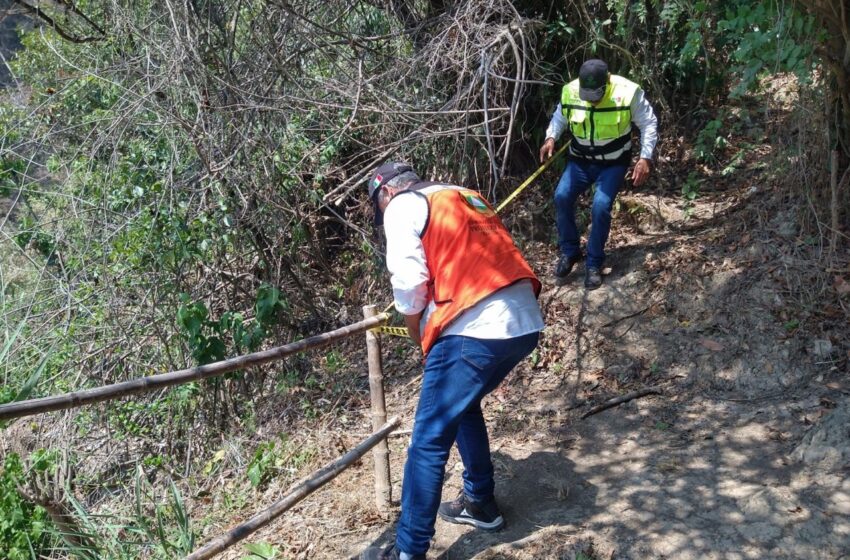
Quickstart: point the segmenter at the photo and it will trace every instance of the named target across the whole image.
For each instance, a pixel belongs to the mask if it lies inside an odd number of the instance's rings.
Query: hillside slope
[[[541,298],[548,327],[540,347],[486,402],[497,474],[497,495],[509,525],[498,534],[482,534],[439,521],[430,557],[447,559],[486,558],[729,558],[842,558],[850,548],[850,436],[846,432],[850,386],[846,370],[849,346],[841,320],[830,321],[829,309],[801,310],[793,283],[807,281],[806,247],[785,221],[778,190],[773,190],[755,153],[733,180],[723,181],[691,204],[678,197],[627,191],[614,230],[605,284],[596,292],[585,292],[580,268],[564,286],[554,286],[548,276],[554,256],[550,243],[528,240],[523,248],[547,283]],[[394,521],[374,512],[369,460],[344,475],[328,490],[255,538],[273,543],[293,558],[351,557],[368,544],[391,541]],[[416,356],[405,340],[384,340],[390,412],[401,414],[410,429],[420,372]],[[546,187],[541,187],[507,220],[523,240],[547,236],[534,231],[535,209],[547,206]],[[661,391],[581,419],[593,404],[648,386]],[[391,439],[395,498],[399,496],[406,437]],[[444,499],[454,498],[460,487],[461,463],[454,453],[448,465]]]
[[[770,170],[771,148],[766,144],[746,152],[729,173],[705,171],[700,195],[690,201],[680,189],[695,164],[681,160],[661,162],[649,190],[622,192],[613,230],[603,288],[589,293],[582,288],[582,265],[563,286],[551,282],[554,231],[550,198],[557,171],[551,170],[506,211],[503,217],[545,285],[541,300],[547,326],[539,348],[485,402],[497,475],[497,491],[508,525],[495,535],[439,522],[430,557],[446,559],[846,558],[850,545],[850,374],[850,335],[845,310],[850,289],[850,254],[836,255],[826,278],[814,263],[818,242],[796,226],[800,212]],[[278,500],[293,481],[351,448],[368,433],[368,386],[363,342],[358,336],[323,354],[304,356],[327,371],[327,377],[289,383],[284,365],[274,368],[278,382],[228,434],[204,444],[208,455],[186,458],[185,465],[141,466],[152,484],[177,479],[199,544]],[[275,558],[350,558],[370,544],[391,542],[396,513],[375,510],[369,457],[245,542],[265,541],[279,550]],[[422,357],[407,339],[384,337],[383,351],[389,413],[401,415],[404,427],[390,440],[394,499],[400,497],[401,475],[420,381]],[[105,485],[127,483],[136,464],[131,442],[95,432],[107,445],[93,446],[75,472],[93,481],[88,494],[76,488],[93,513],[112,519],[133,506],[124,498],[109,497]],[[18,421],[5,432],[7,445],[22,453],[74,440],[74,423],[59,415],[42,418],[37,439],[35,422]],[[582,419],[595,404],[648,387],[658,391]],[[462,468],[454,452],[448,464],[444,500],[456,497]],[[258,485],[249,483],[250,472],[264,451],[273,450]],[[244,558],[245,548],[237,545],[221,558]]]

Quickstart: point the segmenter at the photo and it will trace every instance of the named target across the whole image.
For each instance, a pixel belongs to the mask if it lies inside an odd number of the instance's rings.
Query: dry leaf
[[[823,309],[823,315],[827,317],[841,317],[844,313],[838,307],[830,306]]]
[[[714,352],[718,352],[723,350],[725,348],[721,344],[713,340],[705,338],[701,338],[699,342],[705,348]]]
[[[836,407],[836,402],[826,397],[821,397],[820,400],[820,405],[824,407],[826,409],[832,409]]]
[[[840,276],[835,276],[834,287],[835,291],[840,295],[845,295],[850,294],[850,283]]]

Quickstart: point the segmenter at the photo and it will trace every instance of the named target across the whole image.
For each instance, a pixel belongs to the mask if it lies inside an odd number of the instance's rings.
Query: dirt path
[[[562,440],[552,433],[537,433],[525,441],[503,442],[496,455],[500,499],[511,526],[494,537],[440,523],[434,550],[439,558],[569,558],[568,552],[580,550],[599,558],[838,558],[850,548],[850,483],[842,474],[816,475],[785,460],[789,450],[786,440],[771,436],[791,430],[796,423],[783,404],[762,406],[718,403],[696,398],[685,403],[665,403],[663,398],[640,402],[577,424]],[[459,486],[457,469],[449,480],[450,496]]]

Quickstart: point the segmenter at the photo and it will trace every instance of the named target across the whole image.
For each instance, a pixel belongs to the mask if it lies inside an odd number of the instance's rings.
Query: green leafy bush
[[[49,523],[47,513],[42,507],[34,505],[24,500],[18,490],[18,486],[23,483],[25,474],[22,462],[17,454],[12,453],[6,456],[0,475],[0,536],[0,557],[9,560],[30,560],[39,556],[49,541]]]
[[[289,308],[279,289],[263,283],[258,290],[254,307],[255,315],[254,320],[246,321],[241,313],[230,311],[224,312],[218,322],[209,318],[209,312],[205,304],[199,301],[191,302],[187,294],[181,294],[181,304],[177,313],[177,322],[191,348],[193,357],[200,365],[224,359],[228,352],[225,340],[230,339],[234,352],[255,351],[266,337],[269,328],[277,323],[280,312]]]
[[[724,19],[717,21],[717,31],[721,41],[735,47],[731,54],[730,73],[739,75],[740,79],[732,91],[732,95],[740,95],[756,87],[758,78],[764,73],[793,72],[804,81],[810,79],[812,67],[811,61],[817,40],[823,31],[817,31],[814,16],[802,14],[793,3],[754,2],[741,0],[728,3]]]
[[[310,461],[315,454],[315,450],[311,448],[300,447],[290,441],[286,435],[282,435],[278,442],[274,441],[262,442],[257,448],[248,466],[247,475],[252,487],[257,488],[266,483],[276,474],[285,473],[294,474],[302,467]]]
[[[264,541],[262,541],[255,543],[251,543],[244,545],[245,550],[250,554],[242,557],[240,560],[273,560],[278,555],[278,549]]]
[[[722,117],[710,120],[699,133],[694,144],[695,153],[698,160],[705,162],[714,160],[717,152],[725,148],[727,144],[727,140],[722,133],[724,129],[724,122]]]

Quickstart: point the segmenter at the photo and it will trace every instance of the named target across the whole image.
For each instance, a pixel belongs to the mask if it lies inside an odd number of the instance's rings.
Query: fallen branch
[[[326,465],[314,473],[306,480],[298,485],[286,496],[273,504],[247,521],[234,527],[206,544],[183,559],[185,560],[204,560],[212,557],[250,535],[268,524],[315,491],[330,481],[360,458],[373,447],[386,438],[389,434],[399,423],[399,417],[393,417],[378,430],[356,447],[338,459]]]
[[[612,320],[600,326],[600,328],[606,328],[614,325],[620,322],[640,315],[646,312],[654,306],[658,301],[654,301],[647,306],[635,312]]]
[[[623,403],[651,394],[661,394],[661,390],[657,387],[651,387],[631,392],[615,398],[610,399],[600,404],[593,407],[587,412],[583,414],[581,418],[584,419],[590,416]]]

